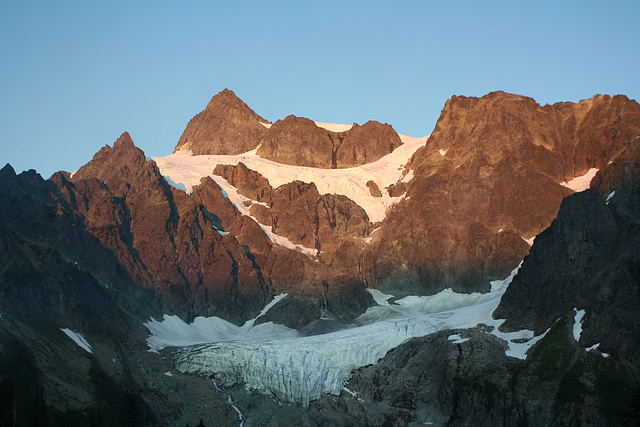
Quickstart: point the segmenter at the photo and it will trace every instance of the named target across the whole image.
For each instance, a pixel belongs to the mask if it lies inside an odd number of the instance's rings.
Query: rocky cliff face
[[[199,201],[210,202],[222,194],[209,190],[213,184],[205,181],[194,199],[168,185],[153,162],[145,160],[144,153],[134,145],[126,132],[112,147],[105,147],[69,181],[61,182],[70,200],[83,200],[77,206],[87,225],[87,230],[117,257],[122,265],[139,285],[158,292],[180,313],[189,317],[216,313],[237,321],[258,311],[270,297],[268,286],[243,247],[231,236],[222,235],[215,227],[222,217],[230,223],[229,205],[220,204],[219,216],[208,211]],[[236,306],[230,309],[229,303]]]
[[[447,287],[462,291],[485,290],[489,279],[504,277],[529,251],[525,241],[545,229],[555,217],[562,199],[572,193],[563,183],[585,174],[592,168],[604,168],[632,146],[640,126],[640,105],[622,96],[613,97],[599,96],[576,104],[564,103],[541,107],[529,98],[497,92],[478,98],[453,97],[446,105],[427,145],[413,156],[409,167],[415,174],[407,185],[405,198],[391,211],[365,252],[367,278],[370,283],[379,283],[388,289],[416,292],[434,292]]]

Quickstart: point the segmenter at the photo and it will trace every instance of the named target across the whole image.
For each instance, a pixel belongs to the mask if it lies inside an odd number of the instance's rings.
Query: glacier
[[[145,324],[152,333],[148,340],[150,351],[158,351],[165,347],[177,347],[172,367],[179,372],[208,376],[225,387],[237,384],[244,385],[246,389],[272,396],[281,401],[305,406],[325,393],[339,395],[354,369],[376,363],[390,350],[411,339],[444,330],[472,328],[481,323],[493,327],[492,334],[508,342],[507,356],[524,359],[529,348],[544,336],[546,332],[536,337],[528,330],[506,333],[497,330],[504,320],[492,318],[491,314],[498,305],[505,290],[517,272],[519,266],[504,280],[492,282],[490,293],[458,294],[449,289],[432,296],[410,296],[388,303],[390,296],[375,290],[369,290],[377,303],[354,321],[351,327],[323,335],[302,336],[295,330],[269,322],[255,325],[256,318],[239,327],[218,318],[197,318],[190,326],[175,316],[166,316],[162,322],[152,320]],[[451,345],[463,344],[466,340],[460,332],[451,336]],[[277,297],[262,311],[261,315],[287,295]]]

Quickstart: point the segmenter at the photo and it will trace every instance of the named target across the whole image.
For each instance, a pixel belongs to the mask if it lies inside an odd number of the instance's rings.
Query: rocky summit
[[[640,104],[621,95],[541,106],[528,97],[496,91],[480,98],[455,96],[447,101],[430,137],[416,138],[400,135],[387,123],[331,125],[292,115],[270,124],[226,88],[189,122],[172,155],[148,159],[126,131],[75,173],[59,172],[46,180],[32,170],[18,174],[9,164],[0,171],[0,425],[266,425],[634,425],[640,417],[640,322]]]

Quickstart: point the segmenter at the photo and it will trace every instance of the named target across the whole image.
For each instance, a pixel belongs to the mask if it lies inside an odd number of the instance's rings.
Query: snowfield
[[[507,356],[524,359],[528,349],[545,334],[533,338],[533,332],[526,330],[510,333],[502,333],[497,330],[503,320],[494,320],[491,315],[499,303],[504,292],[516,273],[517,268],[506,280],[492,282],[491,293],[457,294],[448,289],[432,296],[412,296],[403,298],[391,304],[387,301],[391,297],[376,290],[369,290],[378,305],[370,308],[354,322],[355,326],[324,335],[300,336],[295,330],[269,323],[254,326],[254,320],[238,327],[218,318],[197,318],[190,326],[175,317],[166,316],[162,323],[152,319],[146,325],[152,333],[148,340],[151,351],[157,351],[168,346],[180,346],[173,367],[184,373],[211,375],[223,385],[244,384],[247,389],[274,396],[283,401],[305,405],[325,393],[340,394],[353,369],[378,362],[390,350],[410,339],[444,330],[472,328],[482,323],[494,327],[492,334],[508,342]],[[451,346],[467,342],[463,335],[451,335]]]
[[[257,149],[238,155],[209,155],[193,156],[190,151],[180,151],[164,157],[153,157],[161,172],[171,185],[190,193],[203,177],[209,176],[222,186],[231,196],[230,185],[222,178],[211,173],[217,164],[232,165],[243,163],[250,169],[258,172],[265,177],[273,188],[298,180],[307,183],[314,183],[321,194],[336,194],[348,197],[364,209],[373,223],[385,219],[388,209],[399,201],[401,197],[392,198],[383,190],[383,197],[373,197],[367,185],[368,180],[375,182],[381,190],[397,182],[403,178],[404,167],[416,150],[426,144],[428,137],[416,138],[400,135],[403,144],[391,153],[372,163],[356,167],[341,169],[325,169],[281,164],[260,157],[256,154]],[[323,126],[340,128],[351,125],[331,125],[322,123]],[[237,201],[231,200],[240,209],[241,195]],[[239,210],[244,214],[248,209]]]

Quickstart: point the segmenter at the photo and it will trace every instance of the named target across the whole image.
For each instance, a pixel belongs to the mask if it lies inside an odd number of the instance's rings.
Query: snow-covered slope
[[[384,219],[389,208],[400,200],[400,197],[393,198],[383,191],[383,197],[373,197],[366,183],[373,180],[381,190],[400,180],[406,163],[418,148],[425,145],[428,137],[416,138],[401,135],[402,145],[388,155],[373,163],[346,169],[324,169],[280,164],[260,157],[256,154],[257,149],[238,155],[216,155],[194,156],[188,151],[180,151],[165,157],[153,157],[162,174],[168,179],[169,183],[190,193],[193,187],[199,184],[202,177],[210,176],[220,184],[230,187],[223,179],[212,174],[216,164],[235,165],[242,162],[249,168],[262,174],[274,188],[296,180],[315,184],[321,194],[336,194],[348,197],[364,209],[373,223]],[[332,125],[322,123],[323,127],[341,129],[351,125]],[[241,203],[235,203],[239,209]]]
[[[388,297],[377,291],[370,291],[380,305],[371,308],[354,322],[359,326],[323,335],[299,337],[296,331],[272,324],[236,327],[216,318],[196,320],[191,326],[167,317],[163,322],[152,321],[146,324],[153,333],[148,343],[154,351],[166,346],[181,346],[174,367],[183,372],[213,375],[217,381],[227,384],[242,383],[249,389],[276,396],[284,401],[306,405],[324,393],[339,394],[352,370],[378,361],[391,349],[414,337],[422,336],[442,330],[475,327],[478,323],[494,326],[493,334],[508,341],[509,347],[506,354],[513,357],[525,358],[525,353],[542,335],[533,339],[533,333],[527,330],[511,333],[501,333],[496,329],[502,322],[491,317],[515,271],[504,281],[492,282],[492,291],[487,294],[457,294],[449,290],[427,297],[406,297],[390,305],[387,301]],[[189,338],[194,345],[188,346]]]

